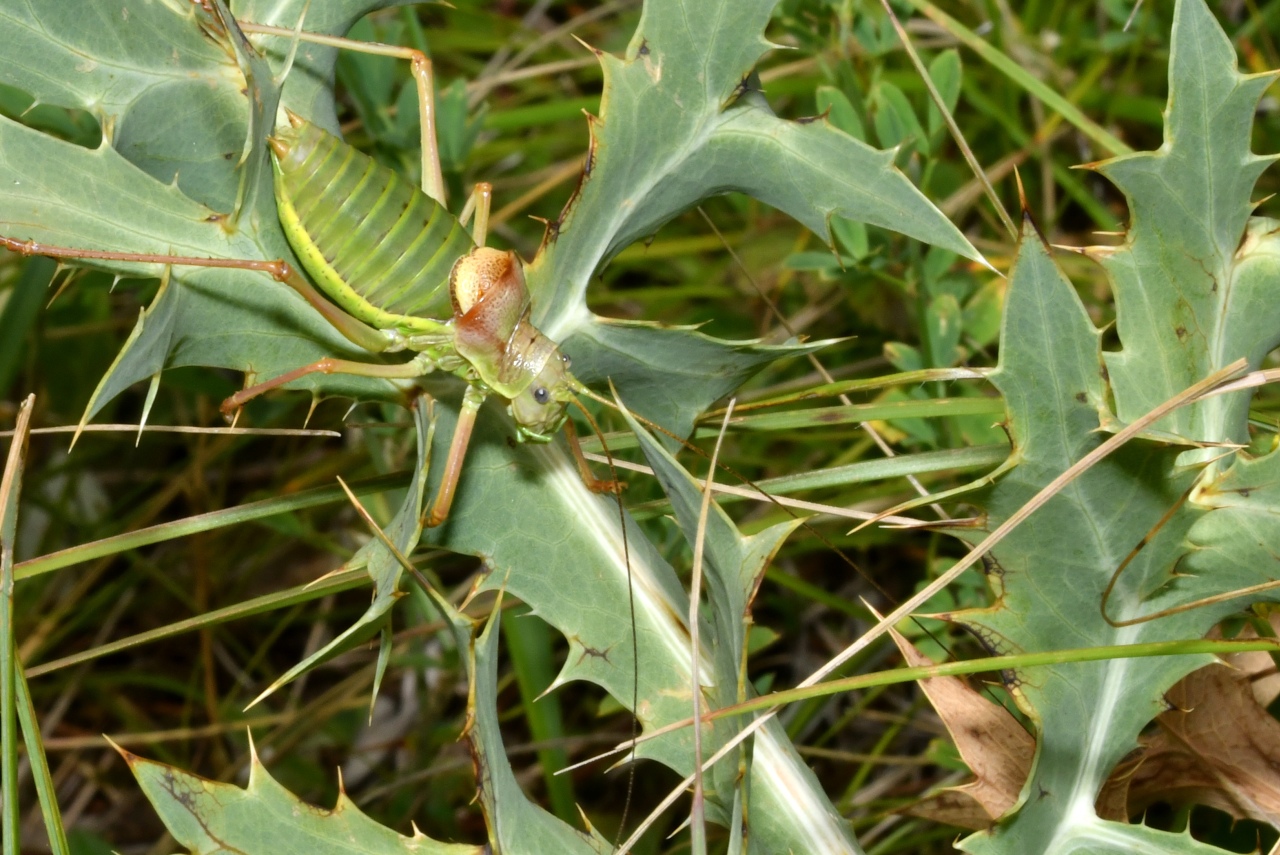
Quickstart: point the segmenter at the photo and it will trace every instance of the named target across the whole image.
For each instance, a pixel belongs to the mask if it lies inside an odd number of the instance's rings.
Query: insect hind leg
[[[420,51],[412,48],[356,40],[249,22],[237,22],[244,32],[307,42],[356,52],[409,60],[418,94],[422,164],[422,189],[430,197],[442,205],[446,204],[446,188],[443,178],[436,132],[436,116],[433,69],[430,59]]]

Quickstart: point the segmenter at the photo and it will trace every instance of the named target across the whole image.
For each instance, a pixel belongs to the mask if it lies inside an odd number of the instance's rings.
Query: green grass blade
[[[913,7],[967,46],[1016,84],[1053,110],[1103,148],[1114,155],[1126,154],[1132,151],[1130,147],[1085,115],[1080,109],[957,20],[939,9],[928,0],[907,0]]]
[[[217,626],[232,621],[314,600],[368,584],[368,578],[362,567],[353,564],[351,569],[327,577],[322,581],[298,586],[252,599],[220,609],[207,611],[189,619],[178,621],[32,667],[27,672],[30,677],[37,677],[68,667],[90,661],[134,647]]]
[[[70,848],[57,799],[57,794],[39,728],[39,722],[32,700],[26,676],[21,668],[16,668],[14,674],[17,714],[27,748],[33,778],[51,848],[54,855],[70,855]]]
[[[345,495],[338,486],[311,489],[289,496],[266,499],[227,509],[189,517],[178,521],[156,525],[87,543],[21,562],[15,568],[15,578],[21,580],[98,558],[198,533],[312,507],[346,501]],[[411,476],[406,471],[354,482],[349,485],[357,497],[403,488]]]
[[[4,394],[13,382],[20,368],[28,347],[28,334],[43,306],[51,280],[56,270],[56,263],[47,259],[38,259],[32,261],[24,270],[0,314],[0,395]]]

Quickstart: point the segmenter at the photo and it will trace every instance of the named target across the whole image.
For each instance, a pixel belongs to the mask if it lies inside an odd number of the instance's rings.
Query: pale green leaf
[[[574,351],[579,334],[591,335],[593,320],[582,298],[598,268],[633,241],[651,236],[668,220],[707,197],[728,192],[744,192],[781,209],[830,242],[829,220],[835,215],[874,224],[947,247],[968,258],[981,258],[965,237],[891,165],[891,157],[843,133],[823,119],[800,124],[775,118],[752,76],[754,66],[770,47],[762,34],[777,0],[712,0],[696,3],[650,0],[624,57],[597,51],[606,78],[600,117],[591,122],[592,156],[579,190],[549,231],[546,244],[527,272],[537,321],[544,332]],[[756,360],[748,354],[724,353],[707,375],[744,375]],[[680,336],[670,336],[648,351],[666,350],[681,359],[683,348],[672,347]],[[744,163],[769,163],[769,169],[743,169]],[[687,406],[678,421],[688,423],[694,406]],[[650,416],[645,402],[636,400],[637,411]]]
[[[815,98],[820,116],[824,115],[833,126],[856,139],[865,142],[865,132],[861,118],[847,96],[834,86],[824,85],[815,89]]]
[[[751,371],[773,359],[811,349],[716,341],[689,330],[644,331],[593,320],[585,308],[585,286],[604,258],[709,194],[744,188],[787,211],[826,237],[827,219],[838,215],[879,223],[977,257],[969,243],[877,152],[821,122],[794,126],[772,116],[762,100],[738,89],[768,47],[762,35],[775,2],[681,4],[650,0],[625,61],[606,56],[607,100],[593,171],[549,248],[528,270],[536,308],[554,339],[575,334],[566,345],[583,377],[615,377],[623,396],[683,429],[708,402],[734,389]],[[560,680],[591,678],[627,705],[633,703],[628,564],[620,543],[626,530],[636,590],[641,675],[640,718],[649,728],[683,718],[693,670],[716,684],[714,663],[690,663],[683,591],[674,573],[630,521],[619,523],[616,506],[587,492],[560,444],[511,448],[512,427],[497,400],[484,406],[453,514],[428,540],[486,557],[492,587],[504,586],[570,639],[571,654]],[[205,48],[190,54],[193,93],[230,91],[230,114],[209,104],[208,118],[233,125],[191,158],[218,173],[216,192],[188,191],[182,166],[177,186],[166,184],[172,174],[128,159],[169,144],[145,134],[185,134],[183,127],[140,120],[189,111],[143,59],[122,58],[142,69],[119,82],[112,131],[132,121],[129,152],[114,149],[112,132],[96,151],[77,148],[9,121],[0,121],[0,233],[89,248],[255,259],[292,258],[262,187],[236,224],[225,220],[240,185],[236,162],[248,139],[250,159],[264,157],[241,90],[265,102],[275,84],[243,56],[251,78],[194,25],[195,5],[136,1],[132,17],[176,15],[182,35],[164,47],[181,50],[182,38]],[[370,360],[335,334],[296,294],[262,274],[175,269],[93,399],[94,411],[128,385],[180,364],[235,368],[264,379],[328,354]],[[751,786],[760,813],[779,805],[779,820],[753,819],[752,845],[759,851],[855,851],[833,809],[815,789],[779,726],[758,737]],[[332,128],[331,49],[301,44],[297,64],[283,87],[282,103]],[[373,632],[395,593],[399,568],[385,547],[370,546],[375,599],[358,632]],[[758,157],[785,158],[828,190],[813,199],[732,161]],[[405,401],[405,391],[392,383],[333,375],[295,384],[322,393]],[[460,383],[430,377],[422,383],[439,401],[435,455],[451,437]],[[369,2],[310,4],[307,30],[341,33]],[[305,2],[234,4],[240,17],[291,28],[298,21]],[[690,763],[687,731],[656,742],[642,752],[683,773]],[[419,495],[412,493],[388,534],[402,552],[411,551]],[[46,38],[31,43],[36,58],[77,25],[68,17],[41,21]],[[807,793],[805,815],[821,819],[811,825],[786,821],[794,788]],[[278,74],[289,40],[256,38]],[[84,53],[118,38],[122,24],[104,19]],[[730,818],[737,793],[727,781],[711,808]],[[158,265],[103,264],[107,270],[159,277]],[[67,94],[69,106],[84,106],[92,91]],[[0,8],[13,16],[19,0],[0,0]],[[667,146],[650,145],[659,125]],[[673,93],[687,100],[688,110],[669,101]]]
[[[688,599],[674,571],[628,516],[624,543],[616,501],[587,491],[566,449],[559,441],[508,448],[509,422],[499,407],[485,404],[468,457],[467,478],[461,483],[449,520],[424,534],[425,541],[482,557],[489,572],[484,586],[519,598],[570,641],[565,664],[554,685],[585,679],[602,686],[624,706],[632,708],[636,658],[632,641],[631,599],[633,592],[639,667],[639,704],[635,711],[645,731],[688,717],[692,666],[687,626]],[[844,825],[817,788],[779,725],[765,729],[757,741],[750,785],[758,810],[752,821],[753,852],[769,853],[781,851],[858,851],[848,840]],[[691,770],[691,736],[687,728],[646,743],[638,752],[685,775]],[[700,679],[711,693],[734,692],[737,675],[720,675],[710,649],[704,645]],[[710,815],[728,819],[734,794],[727,781],[722,789],[708,793]],[[440,460],[453,427],[454,411],[447,407],[440,412],[434,453]],[[725,739],[730,728],[708,728],[708,744]],[[435,489],[439,474],[432,473],[430,492]]]
[[[613,846],[592,829],[590,834],[574,829],[528,800],[521,789],[510,766],[502,740],[497,707],[499,647],[499,622],[492,618],[470,648],[471,693],[470,704],[472,719],[468,736],[478,771],[478,797],[488,819],[489,835],[492,851],[520,855],[541,855],[547,853],[570,855],[599,855],[612,851]]]
[[[938,54],[930,63],[928,67],[929,76],[942,97],[943,102],[949,112],[954,113],[958,100],[962,82],[962,70],[959,52],[952,47]],[[927,118],[929,138],[933,141],[942,133],[945,127],[941,112],[931,99],[928,107]]]
[[[962,313],[958,302],[952,294],[943,294],[930,301],[925,316],[926,335],[930,350],[930,365],[938,367],[949,367],[959,360],[959,345],[962,328]]]
[[[1254,182],[1275,157],[1251,154],[1250,131],[1258,101],[1277,74],[1246,75],[1238,73],[1235,50],[1202,0],[1178,3],[1172,39],[1164,146],[1153,152],[1139,152],[1104,161],[1095,167],[1117,185],[1128,200],[1131,224],[1125,243],[1118,250],[1095,250],[1112,280],[1117,307],[1117,328],[1123,347],[1106,356],[1119,419],[1127,424],[1188,385],[1244,356],[1254,367],[1280,340],[1280,302],[1275,301],[1273,284],[1280,273],[1280,250],[1272,220],[1250,220]],[[1235,442],[1244,439],[1245,393],[1213,398],[1165,417],[1156,428],[1185,439]]]
[[[881,81],[877,86],[874,95],[874,121],[878,142],[886,148],[904,147],[913,150],[923,149],[927,141],[925,133],[909,101],[900,88],[887,81]]]
[[[1101,354],[1100,336],[1037,233],[1027,226],[1006,297],[999,370],[990,378],[1005,396],[1016,465],[980,498],[992,529],[1103,439],[1098,428],[1115,422],[1108,408],[1113,401],[1123,422],[1133,419],[1241,355],[1257,360],[1275,343],[1277,317],[1263,289],[1274,283],[1270,221],[1249,220],[1248,192],[1266,160],[1247,153],[1253,107],[1267,78],[1238,76],[1233,51],[1202,0],[1179,0],[1175,15],[1166,144],[1160,151],[1113,159],[1100,167],[1126,191],[1135,222],[1121,250],[1100,253],[1115,286],[1121,352]],[[1008,653],[1198,638],[1225,616],[1273,592],[1230,598],[1239,589],[1272,581],[1280,536],[1275,525],[1277,454],[1253,460],[1241,454],[1207,465],[1185,466],[1180,446],[1141,441],[1125,447],[1082,474],[1010,534],[993,552],[996,570],[987,577],[999,599],[992,608],[955,614],[994,652]],[[1100,819],[1092,808],[1102,785],[1164,705],[1163,695],[1178,679],[1208,661],[1205,656],[1069,664],[1017,671],[1010,689],[1037,727],[1037,759],[1016,810],[999,828],[964,841],[966,851],[985,853],[1171,853],[1220,851],[1180,835]],[[1247,399],[1216,398],[1178,412],[1160,422],[1163,432],[1185,440],[1244,438]]]
[[[736,390],[742,383],[763,366],[782,358],[803,355],[824,347],[828,342],[779,345],[768,345],[753,341],[732,342],[714,338],[692,330],[592,318],[565,344],[565,352],[572,358],[575,375],[585,383],[596,384],[612,381],[628,406],[680,436],[690,435],[696,418],[711,404]]]
[[[1172,477],[1172,451],[1149,446],[1127,448],[1093,467],[1016,529],[992,553],[1000,570],[987,577],[999,599],[995,608],[952,615],[970,626],[991,652],[1003,654],[1198,636],[1186,618],[1117,629],[1105,622],[1100,611],[1103,589],[1125,556],[1178,497],[1188,479]],[[1013,694],[1037,725],[1039,756],[1053,759],[1036,765],[1022,793],[1032,793],[998,837],[979,835],[964,842],[966,851],[993,853],[1133,852],[1124,841],[1154,833],[1100,820],[1092,811],[1093,800],[1116,763],[1135,746],[1138,733],[1162,708],[1161,692],[1204,661],[1203,657],[1172,658],[1067,664],[1018,672]],[[1070,284],[1056,268],[1038,234],[1026,228],[1007,294],[1000,368],[991,378],[1007,400],[1016,466],[979,500],[993,529],[1057,475],[1099,443],[1099,409],[1105,400],[1098,336]],[[1140,591],[1153,563],[1158,563],[1185,528],[1174,521],[1131,565],[1116,593],[1121,603]],[[1180,838],[1170,835],[1164,847],[1144,851],[1173,853]],[[1214,616],[1198,613],[1189,622],[1207,628]]]
[[[437,842],[418,832],[409,838],[371,820],[342,792],[332,810],[304,804],[272,778],[254,752],[247,788],[209,780],[163,764],[150,761],[118,748],[174,838],[193,855],[212,855],[233,852],[245,855],[349,855],[356,852],[371,855],[480,855],[484,847]]]
[[[704,710],[724,707],[755,696],[746,680],[746,632],[750,624],[750,605],[769,562],[786,537],[800,524],[799,518],[778,524],[745,538],[715,502],[711,502],[705,524],[703,569],[709,612],[701,615],[701,649],[714,671],[714,682],[702,688]],[[849,829],[827,801],[818,782],[804,764],[775,717],[761,730],[751,764],[752,835],[770,835],[773,840],[795,839],[797,829],[807,829],[810,836],[804,846],[793,846],[792,851],[857,851]],[[701,487],[642,426],[632,420],[631,426],[670,501],[678,523],[691,549],[697,536],[702,498]],[[736,799],[737,755],[730,754],[707,775],[704,785],[711,793],[733,791]],[[730,734],[749,722],[727,718],[704,732],[703,755],[708,756],[718,747],[727,729]],[[761,786],[761,782],[776,778],[788,781],[785,785]],[[779,851],[769,847],[759,851]]]

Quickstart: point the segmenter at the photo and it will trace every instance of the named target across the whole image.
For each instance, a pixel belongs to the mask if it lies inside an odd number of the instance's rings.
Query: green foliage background
[[[1266,285],[1274,280],[1268,224],[1246,221],[1266,160],[1250,158],[1252,106],[1271,83],[1233,73],[1234,50],[1257,70],[1275,66],[1275,12],[1248,10],[1224,21],[1233,46],[1198,3],[1181,3],[1181,33],[1200,64],[1173,75],[1188,109],[1161,120],[1172,8],[1144,9],[1127,33],[1119,4],[949,8],[960,19],[994,18],[991,39],[1031,75],[1012,80],[955,46],[959,30],[919,24],[931,76],[1013,205],[1008,166],[1023,163],[1030,207],[1051,241],[1081,245],[1132,217],[1131,245],[1085,258],[1059,258],[1075,290],[1027,230],[1017,250],[978,195],[879,6],[870,3],[612,4],[598,18],[552,3],[537,40],[515,15],[465,3],[455,9],[391,10],[360,24],[355,36],[427,47],[437,62],[445,168],[456,199],[473,180],[495,180],[500,239],[530,258],[545,240],[525,213],[559,224],[529,272],[541,323],[588,381],[611,377],[639,411],[685,434],[709,405],[759,370],[749,395],[761,400],[819,393],[791,333],[842,339],[817,355],[839,379],[935,369],[842,406],[750,416],[724,454],[736,469],[835,505],[881,507],[911,496],[905,474],[948,488],[1005,457],[1004,408],[981,383],[944,383],[947,368],[991,365],[1008,289],[999,372],[1017,468],[981,497],[990,528],[1100,437],[1237,355],[1259,363],[1275,342]],[[48,741],[67,758],[99,748],[76,734],[143,734],[187,728],[137,751],[217,779],[232,779],[249,762],[244,724],[252,726],[261,756],[290,791],[332,805],[336,762],[348,767],[348,794],[372,815],[401,832],[412,818],[434,839],[487,837],[506,851],[607,851],[625,787],[618,775],[532,776],[588,749],[576,740],[630,726],[597,685],[630,704],[630,602],[615,509],[585,493],[559,449],[509,449],[500,411],[488,407],[454,519],[417,556],[449,605],[413,589],[400,610],[384,689],[399,723],[381,743],[362,724],[370,681],[387,664],[354,642],[386,625],[401,570],[375,541],[343,573],[308,591],[301,584],[346,560],[368,536],[330,480],[353,480],[391,536],[408,552],[417,541],[409,511],[429,489],[413,472],[431,451],[423,409],[415,410],[416,432],[389,384],[326,379],[324,392],[388,402],[363,407],[345,439],[148,436],[131,452],[121,439],[88,436],[66,457],[63,439],[36,439],[18,543],[18,640]],[[268,65],[250,65],[249,88],[264,105],[247,144],[237,62],[190,27],[195,11],[176,3],[94,7],[95,20],[62,5],[0,4],[14,49],[0,52],[0,212],[5,231],[53,241],[131,250],[273,258],[288,253],[275,225],[259,140],[276,97]],[[0,395],[36,391],[40,424],[74,424],[87,403],[98,419],[212,425],[237,376],[194,365],[272,373],[333,351],[358,356],[282,289],[212,270],[180,274],[165,289],[87,277],[42,311],[51,265],[0,261]],[[717,705],[751,692],[736,670],[743,650],[756,688],[793,683],[872,621],[858,597],[899,602],[958,547],[944,536],[871,530],[847,537],[848,523],[826,517],[766,561],[794,527],[781,509],[733,507],[708,534],[707,695]],[[996,553],[1003,571],[1002,608],[957,615],[1000,652],[1195,636],[1240,604],[1116,633],[1095,611],[1108,573],[1189,484],[1164,440],[1250,440],[1248,424],[1275,422],[1266,399],[1222,398],[1157,424],[1155,433],[1082,481]],[[936,772],[899,774],[892,755],[929,753],[947,768],[910,692],[883,690],[795,704],[756,749],[751,841],[760,851],[837,851],[852,816],[854,836],[877,851],[946,851],[954,832],[884,814],[926,788]],[[697,504],[686,476],[654,441],[639,440],[667,496],[639,479],[626,496],[643,529],[628,525],[632,580],[638,587],[642,720],[647,727],[686,715],[684,593],[674,570],[687,567]],[[1023,709],[1077,759],[1037,767],[1039,787],[1057,793],[1096,785],[1153,713],[1161,689],[1198,660],[1178,659],[1163,667],[1065,664],[1050,677],[1024,674]],[[1118,594],[1148,597],[1140,612],[1202,595],[1167,575],[1191,543],[1190,561],[1214,591],[1258,581],[1232,535],[1244,525],[1269,542],[1268,459],[1217,468],[1214,495],[1254,494],[1253,502],[1193,501],[1134,567]],[[337,62],[338,109],[328,105],[332,51],[304,47],[280,97],[413,174],[417,138],[403,68],[367,56]],[[1047,851],[1083,840],[1100,852],[1120,834],[1169,852],[1190,843],[1153,829],[1070,822],[1071,803],[1041,798],[975,851]],[[77,815],[83,847],[156,835],[124,801]],[[241,707],[298,662],[322,657],[328,644],[353,649],[247,713]],[[212,522],[166,527],[60,556],[56,550],[259,498],[265,502]],[[1073,129],[1025,95],[1041,79],[1100,124]],[[298,425],[307,396],[275,395],[246,417],[255,425]],[[712,817],[735,828],[734,766],[709,777]],[[367,10],[358,4],[318,4],[307,29],[342,33]],[[487,833],[467,806],[474,784],[457,739],[469,709]],[[525,62],[554,62],[542,75],[495,82],[494,59],[529,49]],[[969,241],[908,190],[907,178],[1004,271],[1010,284],[954,254],[974,256]],[[592,174],[566,216],[562,210],[594,120]],[[661,740],[647,751],[671,768],[687,771],[687,737]],[[435,385],[437,446],[448,439],[456,388]],[[986,602],[976,582],[953,588],[934,610],[957,610]],[[455,611],[484,557],[491,593],[472,601],[472,618]],[[902,455],[887,464],[858,425],[873,419]],[[1273,118],[1265,110],[1253,131],[1252,151],[1278,151]],[[1107,140],[1160,156],[1113,159],[1089,174],[1066,167],[1123,153]],[[643,763],[637,804],[672,780]],[[711,199],[704,208],[740,265],[690,202],[728,188],[751,194]],[[499,623],[473,624],[488,609],[522,600],[539,616],[506,611]],[[1198,837],[1227,845],[1212,814],[1190,816]],[[245,202],[240,228],[228,233],[210,213]],[[312,426],[339,426],[344,404],[323,403]],[[581,802],[604,837],[573,832]],[[1240,284],[1223,310],[1205,282]],[[599,59],[554,31],[560,21],[603,55]],[[821,750],[813,777],[790,740]],[[1069,607],[1057,592],[1064,568],[1077,568]],[[769,796],[789,773],[808,796]],[[652,329],[636,322],[708,323],[699,331]],[[1140,696],[1103,715],[1119,684]],[[974,644],[951,628],[943,640],[958,656]],[[846,668],[883,668],[883,646]],[[741,615],[764,573],[750,633]],[[788,325],[777,323],[756,287],[775,299]],[[351,783],[351,766],[370,756],[372,769]],[[104,782],[75,777],[90,801]],[[1191,270],[1152,285],[1150,270]],[[366,562],[376,587],[372,609],[363,586]],[[763,91],[733,98],[744,78]],[[234,11],[246,20],[261,13],[251,2]]]

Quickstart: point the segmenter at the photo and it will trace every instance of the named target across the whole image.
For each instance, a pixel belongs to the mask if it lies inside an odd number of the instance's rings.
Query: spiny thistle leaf
[[[1116,288],[1122,352],[1107,355],[1072,286],[1053,263],[1039,235],[1027,225],[1009,284],[996,384],[1005,397],[1016,466],[980,499],[993,529],[1049,482],[1103,441],[1098,428],[1115,422],[1107,408],[1113,396],[1121,421],[1130,421],[1242,355],[1257,361],[1276,341],[1276,302],[1261,295],[1278,280],[1268,244],[1273,224],[1247,220],[1250,188],[1267,160],[1247,153],[1252,110],[1268,78],[1237,75],[1233,51],[1202,0],[1179,0],[1175,16],[1166,145],[1160,151],[1116,159],[1098,167],[1126,190],[1135,224],[1122,250],[1099,252]],[[950,615],[970,626],[992,651],[1005,653],[1197,638],[1225,616],[1258,599],[1256,595],[1176,612],[1204,598],[1272,580],[1280,538],[1274,522],[1277,455],[1190,467],[1180,457],[1189,441],[1244,438],[1247,399],[1240,392],[1231,403],[1204,403],[1164,419],[1158,427],[1174,444],[1135,440],[1070,483],[995,548],[989,580],[997,599],[993,607]],[[1035,667],[1011,675],[1009,687],[1038,730],[1037,759],[1014,812],[1001,825],[963,841],[964,850],[979,853],[1162,853],[1219,852],[1184,835],[1099,819],[1093,808],[1100,788],[1149,722],[1164,709],[1163,692],[1208,659],[1204,656]]]
[[[332,810],[308,806],[274,780],[253,752],[247,788],[208,780],[170,766],[144,759],[117,747],[174,838],[193,855],[235,852],[250,855],[346,855],[355,851],[372,855],[481,855],[484,847],[437,842],[416,831],[412,837],[403,836],[370,819],[342,792]]]
[[[1244,356],[1254,368],[1280,341],[1280,302],[1275,299],[1274,283],[1280,271],[1280,250],[1274,221],[1249,219],[1255,203],[1251,196],[1256,180],[1277,157],[1250,152],[1251,127],[1258,101],[1279,73],[1239,74],[1234,48],[1203,2],[1177,5],[1171,48],[1164,145],[1155,152],[1140,152],[1103,161],[1094,167],[1118,186],[1129,204],[1131,227],[1119,249],[1094,248],[1113,285],[1122,350],[1105,356],[1119,419],[1126,424],[1198,380]],[[1187,440],[1239,442],[1245,439],[1243,414],[1249,398],[1243,394],[1212,398],[1169,415],[1156,426],[1165,433]]]
[[[743,536],[717,503],[711,502],[705,524],[703,573],[708,606],[700,616],[702,654],[712,681],[702,685],[703,712],[744,701],[756,694],[746,679],[747,633],[751,625],[751,602],[778,547],[801,524],[798,519],[776,524],[750,536]],[[750,758],[751,834],[786,839],[789,827],[812,830],[805,851],[838,851],[855,846],[846,823],[833,810],[814,775],[798,757],[780,721],[775,717],[754,736],[754,752],[729,754],[706,775],[703,786],[710,797],[718,796],[722,812],[737,804],[726,796],[738,793],[739,764]],[[698,530],[703,487],[633,418],[629,423],[672,505],[679,526],[692,549]],[[743,719],[724,719],[702,729],[704,758],[717,751],[724,741],[750,722]],[[692,715],[691,701],[684,698],[684,716]],[[727,813],[718,821],[730,823]]]
[[[889,157],[818,121],[794,125],[775,118],[752,88],[751,70],[769,46],[762,34],[777,0],[685,4],[649,0],[626,59],[603,56],[607,86],[591,175],[548,248],[528,270],[536,309],[585,377],[616,376],[622,394],[683,432],[700,410],[768,361],[812,347],[767,348],[754,342],[719,342],[687,330],[644,331],[591,318],[584,291],[593,272],[619,249],[707,195],[741,189],[783,209],[825,237],[827,218],[836,215],[877,223],[977,258],[971,245],[889,163]],[[227,218],[241,184],[235,165],[249,139],[252,157],[266,157],[245,126],[250,110],[241,89],[257,99],[276,83],[246,72],[195,4],[124,0],[118,15],[88,20],[12,0],[0,0],[0,18],[20,34],[24,67],[0,62],[0,79],[27,89],[43,101],[91,110],[104,122],[104,145],[90,152],[0,118],[0,234],[96,249],[255,259],[292,258],[268,193],[260,185],[232,231]],[[560,679],[591,679],[630,705],[633,656],[641,659],[641,718],[649,727],[684,717],[691,678],[684,592],[671,568],[628,520],[641,642],[638,654],[630,646],[629,582],[615,506],[587,493],[560,444],[509,448],[512,426],[495,400],[483,409],[452,517],[428,539],[487,559],[492,587],[505,586],[568,637],[572,654]],[[90,415],[126,387],[180,364],[232,368],[266,379],[329,354],[366,361],[373,358],[348,344],[293,292],[258,273],[175,268],[91,402]],[[752,851],[859,851],[778,727],[758,742],[751,783],[755,805],[789,805],[798,781],[814,824],[753,822]],[[297,68],[283,85],[280,102],[331,128],[335,123],[328,81],[334,49],[302,44]],[[384,381],[335,375],[302,379],[294,387],[362,399],[405,400],[403,388]],[[47,55],[75,71],[65,47],[104,66],[118,60],[131,70],[117,79],[100,73],[41,89],[34,71]],[[308,9],[307,30],[339,34],[376,2],[335,0]],[[232,4],[240,18],[290,27],[302,16],[305,0]],[[748,166],[746,160],[768,157],[824,179],[811,197]],[[450,437],[460,383],[432,379],[423,383],[441,402],[435,460]],[[393,600],[399,569],[386,553],[376,567],[375,603],[363,621],[368,629]],[[688,731],[654,743],[642,753],[681,771],[689,770]],[[142,155],[181,146],[187,134],[202,138],[177,176]],[[727,818],[741,807],[740,790],[725,784],[710,809]],[[229,124],[234,130],[146,121],[166,113]],[[94,264],[130,275],[160,276],[160,265]],[[415,494],[392,532],[406,552]],[[280,70],[288,39],[266,39],[272,68]],[[132,51],[133,30],[170,35]],[[180,86],[163,60],[176,51],[183,57]],[[218,173],[206,192],[193,187],[201,169]],[[130,129],[128,150],[116,148],[122,127]]]
[[[615,254],[633,242],[653,235],[663,223],[712,195],[743,192],[787,212],[830,244],[829,221],[836,216],[872,223],[951,250],[970,259],[982,258],[967,240],[893,165],[891,152],[876,150],[822,120],[786,122],[773,115],[752,73],[756,64],[772,47],[762,33],[778,0],[647,0],[638,27],[623,57],[596,50],[605,77],[600,116],[589,120],[589,159],[576,194],[548,232],[542,250],[527,271],[536,306],[535,321],[579,363],[607,362],[615,377],[668,376],[681,360],[704,367],[700,378],[685,377],[677,395],[669,384],[660,389],[648,384],[618,385],[630,407],[680,434],[687,434],[696,415],[728,391],[730,378],[744,377],[766,361],[804,352],[795,348],[767,348],[752,342],[720,342],[689,331],[651,331],[606,323],[587,312],[584,297],[591,276]]]
[[[552,852],[565,855],[600,855],[612,851],[612,846],[592,829],[587,833],[577,831],[527,799],[512,770],[502,741],[498,710],[499,621],[492,617],[478,638],[469,645],[470,684],[468,737],[477,769],[478,800],[486,816],[492,852],[535,855]]]

